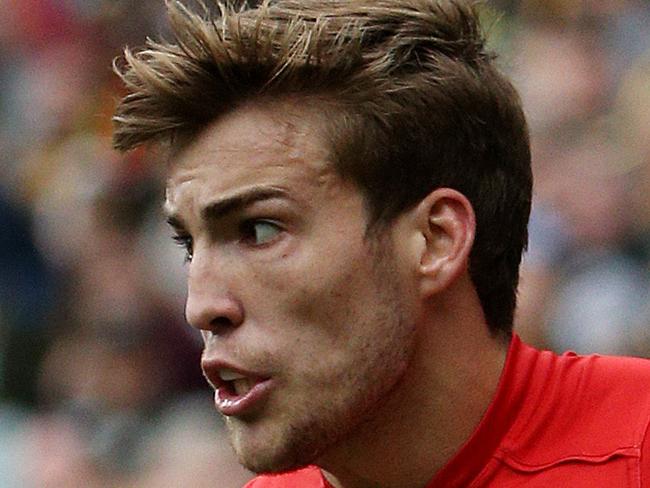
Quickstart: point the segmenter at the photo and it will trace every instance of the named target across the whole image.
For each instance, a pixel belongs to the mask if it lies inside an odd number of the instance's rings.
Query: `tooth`
[[[254,381],[249,378],[240,378],[242,379],[237,379],[233,381],[233,386],[235,391],[237,395],[242,396],[246,394],[251,390],[254,385]]]
[[[246,377],[233,371],[227,369],[223,369],[219,371],[219,373],[220,378],[224,381],[232,381],[242,379]]]

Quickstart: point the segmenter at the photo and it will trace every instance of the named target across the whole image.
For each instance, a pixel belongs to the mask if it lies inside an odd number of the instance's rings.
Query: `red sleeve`
[[[641,481],[641,487],[650,487],[650,423],[649,423],[642,443],[641,450],[641,456],[640,461],[641,465],[640,469]]]

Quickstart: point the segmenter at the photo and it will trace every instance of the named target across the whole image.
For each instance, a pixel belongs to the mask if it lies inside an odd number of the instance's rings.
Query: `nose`
[[[189,267],[188,280],[188,293],[185,310],[186,320],[192,327],[215,334],[222,334],[242,324],[244,319],[244,312],[242,304],[233,294],[225,275],[223,268],[219,269],[209,260],[201,260],[195,255]]]

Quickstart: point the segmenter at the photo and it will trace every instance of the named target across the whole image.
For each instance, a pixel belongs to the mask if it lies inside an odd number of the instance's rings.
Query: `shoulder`
[[[246,485],[245,488],[328,488],[320,470],[317,467],[312,466],[302,469],[286,473],[271,475],[262,475],[255,478]]]
[[[510,444],[510,455],[538,466],[578,457],[598,459],[639,450],[643,442],[650,418],[650,360],[645,359],[594,355],[584,356],[568,353],[558,356],[548,352],[539,352],[538,360],[529,377],[531,387],[512,433],[516,436],[518,442]]]
[[[638,412],[642,417],[646,417],[650,408],[650,360],[637,358],[592,355],[588,356],[582,356],[571,354],[565,354],[559,358],[559,379],[567,384],[559,386],[559,390],[568,395],[575,396],[580,402],[577,407],[589,411],[604,418],[615,417],[620,418],[621,409],[626,412]],[[633,418],[627,417],[626,422],[633,422]]]
[[[567,414],[580,412],[603,418],[615,415],[623,406],[626,412],[635,411],[642,415],[650,411],[650,360],[638,358],[594,355],[580,355],[570,352],[560,355],[547,351],[536,351],[528,347],[534,354],[533,366],[528,370],[529,395],[540,403],[552,406],[554,414],[562,413]],[[529,405],[535,412],[539,405]],[[625,422],[633,420],[628,417]]]

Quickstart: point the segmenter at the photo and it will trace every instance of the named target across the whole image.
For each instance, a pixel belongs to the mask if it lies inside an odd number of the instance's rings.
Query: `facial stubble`
[[[318,398],[311,398],[299,405],[295,405],[290,417],[286,414],[280,417],[281,426],[270,445],[262,446],[254,453],[235,448],[241,463],[251,471],[259,473],[288,471],[313,463],[337,449],[342,449],[349,440],[371,429],[369,425],[377,421],[386,401],[401,383],[412,355],[415,339],[415,324],[403,301],[403,290],[399,281],[394,254],[389,238],[373,237],[366,243],[373,263],[372,272],[375,299],[369,305],[374,309],[374,313],[361,316],[350,311],[348,323],[367,322],[358,330],[373,331],[371,335],[366,335],[360,343],[355,342],[352,366],[331,376],[339,395],[331,395],[325,392]],[[235,419],[226,419],[233,445],[237,448],[238,424],[243,420]]]

